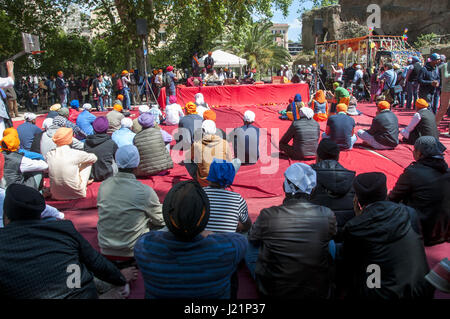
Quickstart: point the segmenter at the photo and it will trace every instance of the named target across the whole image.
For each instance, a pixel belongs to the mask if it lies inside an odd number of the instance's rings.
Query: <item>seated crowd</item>
[[[137,279],[137,268],[142,273],[146,298],[237,298],[239,268],[247,266],[261,298],[308,298],[331,299],[351,298],[390,299],[432,298],[436,288],[449,293],[449,283],[443,286],[426,262],[425,247],[450,241],[449,210],[450,174],[443,155],[446,148],[440,143],[425,100],[416,101],[417,112],[407,127],[399,132],[397,118],[386,101],[377,102],[377,113],[368,130],[355,131],[356,106],[349,112],[351,94],[337,85],[334,100],[329,106],[322,90],[317,92],[308,107],[298,93],[282,117],[290,118],[292,123],[279,142],[279,150],[293,160],[315,160],[315,164],[293,163],[284,173],[283,189],[286,196],[281,205],[264,208],[253,223],[244,197],[230,189],[242,165],[253,165],[259,161],[260,128],[255,124],[256,114],[248,109],[242,117],[243,124],[227,134],[216,125],[216,114],[199,94],[183,109],[172,95],[164,113],[156,106],[139,106],[139,116],[133,120],[130,112],[124,111],[119,99],[107,116],[94,116],[90,104],[71,103],[71,109],[56,104],[51,107],[41,130],[36,124],[36,115],[28,112],[22,125],[4,130],[1,146],[5,162],[0,194],[2,215],[0,234],[0,296],[16,298],[126,298],[130,293],[129,283]],[[339,161],[341,151],[351,150],[358,137],[366,144],[376,149],[394,149],[399,143],[399,134],[414,147],[414,162],[405,169],[392,190],[388,192],[385,174],[377,172],[359,174],[342,166]],[[100,182],[97,196],[99,253],[94,249],[59,211],[45,204],[44,196],[57,200],[73,200],[87,197],[89,183]],[[190,180],[175,183],[161,203],[155,190],[136,179],[167,174],[174,166],[170,151],[172,142],[185,150],[183,163]],[[367,286],[368,267],[374,263],[382,269],[379,290]],[[69,266],[78,268],[81,278],[76,290],[68,284]],[[162,126],[179,126],[173,138]],[[320,135],[319,121],[326,121],[326,131]],[[50,188],[45,188],[43,181],[48,176]],[[448,261],[443,260],[448,274]]]

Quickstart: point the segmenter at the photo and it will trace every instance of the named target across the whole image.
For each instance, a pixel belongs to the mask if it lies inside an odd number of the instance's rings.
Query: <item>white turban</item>
[[[297,193],[303,193],[310,194],[316,185],[316,173],[309,165],[302,163],[296,163],[287,168],[284,174],[285,178],[284,185],[284,189],[286,193],[293,195]]]
[[[255,121],[255,113],[249,110],[248,110],[246,111],[245,111],[243,119],[245,122],[249,122],[250,123]]]
[[[150,109],[149,106],[145,105],[140,105],[138,109],[140,114],[146,113],[149,112]]]
[[[202,93],[198,93],[196,94],[195,95],[195,103],[197,106],[202,105],[204,105],[205,104],[204,97]]]
[[[121,127],[126,128],[131,128],[133,126],[133,122],[130,118],[126,117],[121,120]]]
[[[26,113],[25,112],[24,117],[25,120],[30,122],[31,121],[35,120],[37,117],[37,115],[33,113]]]
[[[313,118],[314,114],[314,112],[311,108],[307,107],[302,107],[299,109],[299,113],[300,117],[305,117],[309,119]]]
[[[212,135],[216,133],[216,125],[214,121],[210,120],[204,120],[202,124],[202,129],[205,135],[206,134]]]
[[[46,130],[52,125],[53,125],[53,118],[46,118],[43,122],[42,127],[45,131]]]
[[[83,104],[82,108],[85,110],[90,110],[92,107],[92,105],[88,103],[84,103],[86,104]]]

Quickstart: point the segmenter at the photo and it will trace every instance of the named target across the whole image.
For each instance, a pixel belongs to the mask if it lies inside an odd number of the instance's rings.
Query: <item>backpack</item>
[[[163,78],[163,83],[164,87],[169,88],[170,88],[171,84],[171,80],[167,73],[166,73]]]
[[[122,80],[123,79],[119,78],[116,83],[116,87],[117,91],[121,91],[123,89],[123,85]]]

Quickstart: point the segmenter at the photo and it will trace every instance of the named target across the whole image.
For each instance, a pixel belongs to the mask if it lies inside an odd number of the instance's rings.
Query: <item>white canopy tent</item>
[[[214,67],[239,68],[243,66],[247,65],[247,60],[221,50],[217,50],[212,52],[212,57],[214,60]],[[209,55],[204,55],[200,60],[200,66],[204,68],[204,59]]]

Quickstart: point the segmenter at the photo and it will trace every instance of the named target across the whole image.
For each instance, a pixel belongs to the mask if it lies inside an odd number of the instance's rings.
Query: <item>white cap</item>
[[[37,115],[33,113],[25,113],[24,116],[25,121],[32,121],[37,118]]]
[[[88,103],[84,103],[86,104],[83,104],[82,108],[85,110],[90,110],[92,107],[92,105]]]
[[[243,119],[245,122],[249,122],[250,123],[255,121],[255,117],[256,117],[254,112],[249,110],[248,110],[246,111],[245,111]]]
[[[357,65],[356,68],[357,69],[361,69],[362,68],[361,65]]]
[[[147,105],[140,105],[138,109],[140,114],[142,114],[148,112],[149,112],[150,109],[149,108]]]
[[[204,120],[202,124],[202,129],[204,134],[208,134],[211,135],[216,133],[216,125],[214,121],[210,120]]]
[[[53,124],[53,118],[46,118],[43,122],[42,127],[45,131],[46,130]]]
[[[133,126],[133,122],[130,118],[126,117],[121,120],[121,127],[126,128],[131,128]]]

